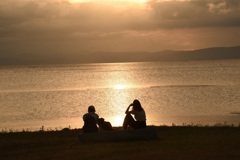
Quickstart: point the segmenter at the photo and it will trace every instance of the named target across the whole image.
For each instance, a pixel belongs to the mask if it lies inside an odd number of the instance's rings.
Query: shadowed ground
[[[98,143],[92,143],[84,144],[79,142],[78,135],[81,131],[79,130],[68,130],[60,131],[30,132],[8,133],[0,133],[0,160],[6,160],[12,159],[17,160],[36,160],[41,159],[48,160],[52,159],[57,160],[68,160],[66,159],[77,160],[110,159],[114,160],[121,159],[150,159],[162,160],[183,159],[200,160],[204,159],[215,160],[224,160],[228,159],[233,160],[238,160],[240,156],[240,127],[176,127],[157,127],[159,140],[129,141]]]
[[[79,139],[80,143],[87,143],[106,142],[114,142],[129,141],[148,140],[154,140],[158,139],[158,131],[157,127],[146,127],[148,128],[136,129],[130,129],[132,128],[126,129],[115,129],[115,131],[101,131],[94,133],[83,134],[79,134]]]

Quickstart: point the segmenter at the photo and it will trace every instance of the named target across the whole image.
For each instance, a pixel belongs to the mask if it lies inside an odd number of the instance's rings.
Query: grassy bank
[[[240,127],[182,127],[177,126],[173,127],[157,127],[159,139],[158,140],[144,141],[133,141],[129,142],[125,141],[121,142],[82,144],[78,141],[78,135],[81,130],[50,131],[38,132],[0,133],[0,160],[18,159],[21,160],[39,159],[43,160],[65,160],[69,159],[72,160],[117,159],[155,159],[159,160],[172,159],[184,159],[198,160],[203,159],[220,160],[224,160],[228,159],[233,160],[238,160],[240,157]]]

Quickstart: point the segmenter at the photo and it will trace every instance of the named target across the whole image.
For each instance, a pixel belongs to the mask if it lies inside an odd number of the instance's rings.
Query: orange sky
[[[36,0],[0,0],[0,59],[5,59],[10,61],[13,56],[16,62],[18,57],[25,56],[30,60],[37,56],[48,57],[59,55],[69,57],[94,52],[128,52],[173,50],[187,50],[211,47],[230,46],[240,45],[240,0],[234,0],[158,0],[141,0],[141,4],[139,0],[102,0]]]

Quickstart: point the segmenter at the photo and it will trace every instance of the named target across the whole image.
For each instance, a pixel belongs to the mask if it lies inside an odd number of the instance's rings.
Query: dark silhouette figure
[[[124,130],[125,129],[129,126],[135,129],[144,128],[146,128],[146,115],[144,109],[142,107],[140,102],[138,101],[140,100],[134,100],[132,104],[129,105],[125,113],[126,115],[124,119],[123,126]],[[134,115],[134,118],[131,116]],[[130,111],[131,106],[132,108]]]
[[[104,118],[99,118],[98,123],[100,129],[103,130],[108,131],[112,131],[113,129],[111,123],[104,120]]]
[[[83,117],[84,124],[83,129],[82,127],[84,133],[86,133],[97,132],[98,130],[98,128],[97,123],[99,118],[98,114],[95,113],[96,111],[94,106],[89,106],[88,109],[88,113],[84,114]]]

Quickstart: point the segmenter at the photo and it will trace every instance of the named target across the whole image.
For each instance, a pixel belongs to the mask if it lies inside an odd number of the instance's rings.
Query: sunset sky
[[[240,45],[240,0],[135,0],[37,0],[0,0],[0,63],[12,63],[25,59],[25,62],[41,58],[44,60],[55,58],[53,57],[74,58],[78,58],[89,53],[120,52],[151,52],[165,50],[188,50],[212,47],[224,47]]]

